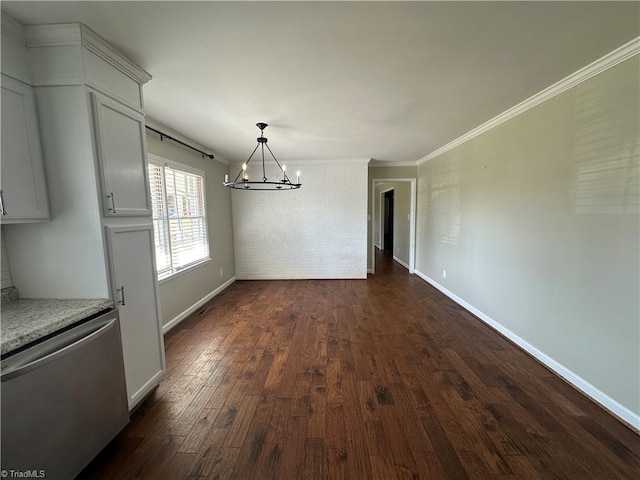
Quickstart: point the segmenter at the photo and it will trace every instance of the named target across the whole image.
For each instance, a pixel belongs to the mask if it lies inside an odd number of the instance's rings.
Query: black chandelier
[[[261,136],[256,139],[258,143],[247,161],[242,166],[241,170],[232,182],[229,182],[228,174],[225,177],[224,186],[235,189],[256,190],[286,190],[297,189],[301,187],[300,178],[300,171],[296,171],[296,183],[292,183],[286,173],[286,165],[280,165],[267,143],[267,139],[264,135],[264,129],[269,125],[261,122],[255,125],[261,130]],[[262,181],[250,181],[247,168],[258,147],[261,147],[262,169],[263,177]],[[282,180],[274,181],[269,181],[266,175],[264,150],[265,146],[273,158],[282,173]]]

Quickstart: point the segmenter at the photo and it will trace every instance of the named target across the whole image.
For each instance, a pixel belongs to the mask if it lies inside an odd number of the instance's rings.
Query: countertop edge
[[[22,299],[2,307],[2,311],[11,310],[18,311],[8,319],[2,313],[1,330],[0,353],[3,356],[40,339],[83,320],[105,310],[114,308],[114,302],[108,299],[65,300],[55,299],[48,300],[40,299]],[[57,311],[53,313],[46,311],[54,305]],[[51,320],[46,320],[48,315]],[[68,309],[64,311],[67,304]]]

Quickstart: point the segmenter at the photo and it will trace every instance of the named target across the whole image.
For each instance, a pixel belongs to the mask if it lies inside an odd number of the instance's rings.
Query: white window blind
[[[149,162],[149,176],[153,215],[153,221],[156,252],[156,263],[158,278],[162,279],[170,276],[188,267],[209,259],[204,188],[204,172],[196,173],[187,167],[182,168],[176,164],[162,164]]]

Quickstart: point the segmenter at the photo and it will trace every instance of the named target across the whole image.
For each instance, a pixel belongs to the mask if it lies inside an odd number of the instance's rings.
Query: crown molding
[[[69,23],[67,24],[36,25],[26,26],[26,46],[30,48],[82,45],[108,63],[141,85],[152,79],[151,75],[133,63],[123,55],[112,47],[109,43],[88,27],[80,23]]]
[[[286,164],[288,166],[312,166],[343,165],[366,164],[371,160],[367,158],[353,158],[349,159],[328,159],[324,160],[310,159],[301,159],[279,160],[280,165]],[[265,158],[265,165],[276,165],[276,163],[273,159]],[[241,161],[233,161],[231,165],[240,165],[246,162],[246,160]],[[261,165],[263,161],[257,157],[255,157]],[[257,162],[253,159],[251,165],[257,164]]]
[[[3,11],[1,14],[1,23],[0,30],[2,34],[16,41],[22,45],[26,47],[26,42],[25,27],[20,23],[16,20],[5,13]]]
[[[81,23],[80,26],[82,37],[82,42],[85,47],[116,68],[134,80],[141,85],[147,83],[152,77],[149,73],[137,66],[115,49],[105,40],[92,30]]]
[[[438,149],[419,159],[416,165],[421,165],[466,142],[513,118],[571,88],[595,76],[640,53],[640,36],[636,38],[597,60],[529,98],[495,117]]]
[[[324,160],[320,159],[302,159],[290,160],[289,163],[294,164],[292,163],[303,165],[337,165],[360,164],[367,164],[372,160],[369,158],[349,158],[347,159],[328,159]]]
[[[418,165],[417,161],[406,161],[400,162],[386,161],[372,160],[369,164],[369,168],[386,167],[415,167]]]

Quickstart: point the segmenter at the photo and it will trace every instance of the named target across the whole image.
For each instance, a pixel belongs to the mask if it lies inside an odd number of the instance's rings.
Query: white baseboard
[[[508,329],[471,305],[420,271],[415,270],[415,274],[439,290],[460,305],[475,315],[484,322],[510,340],[567,381],[635,430],[640,432],[640,415],[630,410],[585,380]]]
[[[395,261],[404,267],[408,270],[410,270],[409,265],[404,262],[394,255],[393,258],[394,262]]]
[[[235,276],[214,290],[198,301],[181,313],[165,324],[163,325],[162,330],[164,335],[204,304],[216,296],[227,288],[237,280]]]
[[[374,273],[372,268],[368,268],[367,271],[368,274],[372,274]]]

